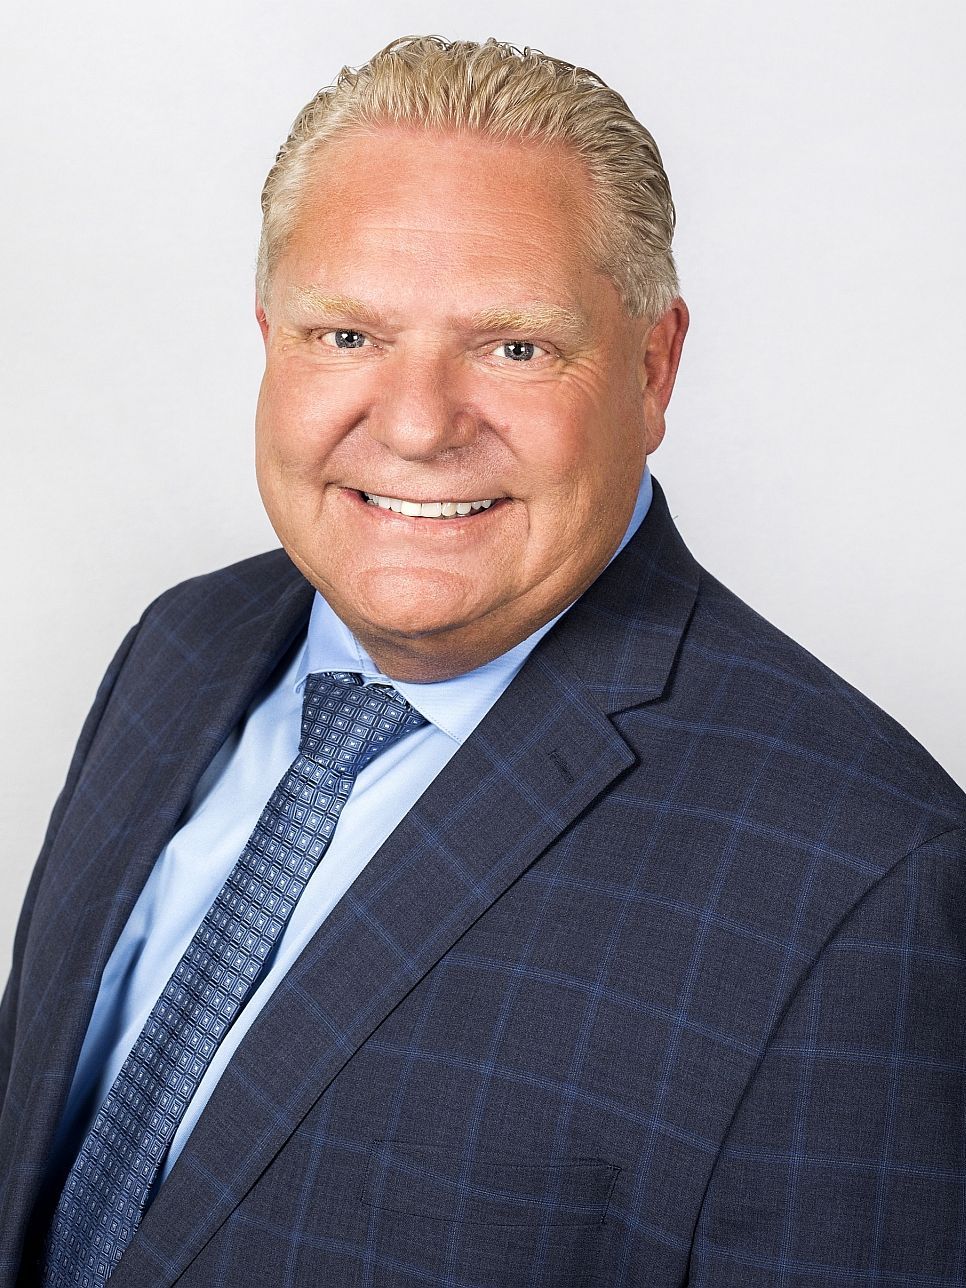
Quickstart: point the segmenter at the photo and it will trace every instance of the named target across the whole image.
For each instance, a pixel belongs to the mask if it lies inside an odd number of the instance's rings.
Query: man
[[[266,183],[257,311],[267,357],[256,422],[260,492],[283,547],[162,594],[120,646],[86,723],[24,903],[2,1015],[4,1098],[0,1137],[3,1285],[500,1285],[677,1285],[962,1284],[966,1279],[964,846],[966,798],[908,733],[700,569],[683,545],[646,459],[659,445],[688,320],[669,251],[674,212],[655,142],[596,76],[529,51],[427,38],[398,40],[303,110]]]

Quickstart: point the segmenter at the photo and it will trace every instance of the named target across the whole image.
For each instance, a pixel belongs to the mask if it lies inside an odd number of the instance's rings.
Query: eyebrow
[[[508,332],[528,334],[549,331],[562,335],[572,342],[586,340],[588,327],[583,317],[572,310],[556,305],[540,302],[518,309],[491,308],[482,311],[470,319],[470,329],[487,332]]]
[[[489,307],[469,317],[463,325],[470,331],[479,332],[535,334],[550,331],[574,343],[585,341],[588,335],[588,324],[581,314],[559,305],[545,302],[536,302],[522,307]],[[377,326],[381,323],[381,314],[363,301],[349,296],[327,294],[315,288],[293,287],[291,293],[296,306],[307,311],[313,318],[332,319],[352,318],[366,325]]]
[[[379,321],[378,313],[362,301],[348,296],[326,294],[314,288],[292,287],[290,294],[296,308],[307,311],[312,317],[327,318],[341,318],[350,316],[367,324],[374,325]]]

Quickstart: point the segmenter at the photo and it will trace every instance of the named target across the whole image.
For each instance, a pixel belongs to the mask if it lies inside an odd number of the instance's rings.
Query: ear
[[[268,346],[269,330],[269,322],[264,308],[256,292],[255,301],[255,315],[259,325],[266,350]]]
[[[689,313],[685,302],[679,296],[650,329],[642,344],[641,360],[643,391],[646,453],[651,454],[661,444],[665,431],[665,412],[672,394],[683,345],[689,322]]]

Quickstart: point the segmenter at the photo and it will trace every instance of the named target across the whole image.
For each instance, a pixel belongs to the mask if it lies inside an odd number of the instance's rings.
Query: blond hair
[[[486,137],[566,145],[583,160],[590,178],[592,199],[586,233],[597,266],[612,277],[630,314],[653,321],[660,317],[678,295],[678,281],[671,249],[675,213],[667,178],[654,137],[634,117],[624,99],[592,72],[528,48],[520,49],[503,42],[447,41],[438,36],[407,36],[394,40],[358,69],[343,68],[334,85],[322,89],[300,112],[265,181],[261,199],[263,219],[257,269],[259,299],[266,302],[271,275],[296,221],[300,199],[317,153],[335,135],[393,125],[420,126],[428,129],[477,131]]]

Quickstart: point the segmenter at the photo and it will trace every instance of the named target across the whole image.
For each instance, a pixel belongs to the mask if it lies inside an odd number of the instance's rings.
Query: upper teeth
[[[469,502],[439,501],[420,503],[396,498],[364,493],[368,503],[408,516],[433,518],[461,516],[490,507],[493,503],[493,498]]]

